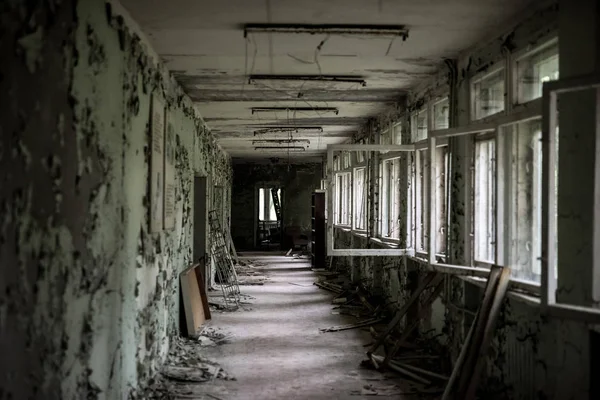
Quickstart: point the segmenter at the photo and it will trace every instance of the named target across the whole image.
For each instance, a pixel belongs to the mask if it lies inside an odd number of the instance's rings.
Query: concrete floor
[[[244,305],[247,309],[234,312],[214,312],[211,326],[230,334],[232,338],[230,342],[220,346],[203,348],[203,354],[220,363],[227,373],[235,377],[236,381],[219,382],[220,389],[217,398],[225,399],[350,399],[373,398],[361,395],[361,390],[366,384],[396,392],[395,398],[412,398],[397,394],[412,389],[411,385],[392,376],[387,379],[382,373],[362,368],[359,363],[366,357],[363,345],[371,342],[370,333],[360,329],[337,332],[320,333],[319,328],[356,322],[356,318],[332,314],[332,294],[313,285],[316,275],[312,272],[308,261],[279,256],[263,257],[257,259],[268,266],[263,269],[270,279],[264,286],[241,286],[241,293],[254,297],[251,305]]]

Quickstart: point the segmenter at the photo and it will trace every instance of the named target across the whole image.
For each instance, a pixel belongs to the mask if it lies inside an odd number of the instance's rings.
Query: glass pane
[[[393,144],[397,144],[396,145],[402,144],[402,125],[400,122],[393,127]]]
[[[413,172],[414,166],[414,153],[408,153],[408,161],[407,180],[408,184],[407,193],[407,212],[406,235],[406,244],[407,248],[413,248],[414,244],[413,241],[415,229],[414,218],[414,201],[415,177]]]
[[[484,262],[495,263],[495,191],[496,186],[495,177],[495,143],[494,139],[476,141],[475,146],[474,207],[474,254],[475,260]]]
[[[495,114],[504,110],[504,100],[505,86],[504,69],[502,69],[476,81],[472,84],[473,108],[473,112],[472,119],[476,120]]]
[[[418,211],[417,216],[417,250],[427,251],[429,230],[427,220],[429,203],[428,198],[429,170],[429,159],[427,150],[420,150],[419,153],[418,163],[419,171],[418,173],[417,192]]]
[[[272,193],[270,189],[266,189],[269,191],[265,194],[272,197],[269,197],[271,201],[270,202],[270,211],[269,220],[272,221],[277,221],[277,217],[276,213],[272,196]],[[281,200],[280,194],[281,190],[279,188],[277,191],[277,197],[280,202],[280,198]]]
[[[412,116],[411,121],[411,136],[413,142],[417,142],[423,140],[427,138],[427,110],[423,110]]]
[[[559,68],[558,43],[538,50],[517,61],[517,103],[523,103],[541,97],[543,83],[552,80],[557,80],[559,77]]]
[[[446,254],[446,242],[447,220],[447,210],[446,212],[448,191],[446,182],[446,178],[448,169],[448,146],[437,148],[436,153],[437,160],[436,161],[438,168],[436,178],[436,210],[435,215],[437,219],[436,246],[437,244],[436,252],[442,254]]]
[[[435,130],[443,129],[447,129],[449,126],[449,101],[446,97],[446,99],[433,105],[433,121]]]
[[[265,208],[265,202],[264,189],[260,188],[259,191],[259,220],[263,221],[265,218],[265,212],[264,214]]]
[[[509,192],[507,197],[509,217],[511,221],[510,244],[510,263],[513,270],[512,275],[516,279],[539,282],[541,278],[541,264],[539,259],[541,255],[542,184],[542,159],[541,124],[539,120],[514,125],[506,135],[510,148],[510,174],[507,188]]]

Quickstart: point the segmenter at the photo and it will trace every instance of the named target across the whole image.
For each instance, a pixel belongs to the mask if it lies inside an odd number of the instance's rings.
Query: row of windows
[[[471,168],[470,181],[462,183],[469,186],[472,251],[471,265],[495,264],[497,256],[496,239],[498,209],[502,208],[509,223],[507,250],[503,249],[513,269],[513,278],[540,283],[542,154],[541,141],[541,124],[539,119],[504,125],[493,131],[471,134]],[[450,156],[447,144],[442,143],[435,149],[436,165],[435,187],[431,189],[429,149],[417,145],[415,150],[392,155],[382,154],[376,184],[379,201],[379,209],[376,221],[376,234],[384,240],[405,245],[418,253],[427,253],[430,234],[428,220],[430,214],[437,220],[435,236],[436,254],[443,258],[446,252],[449,220],[449,188]],[[360,231],[366,230],[369,152],[343,152],[334,163],[336,174],[335,223]],[[555,41],[514,58],[515,86],[513,104],[521,104],[540,98],[543,81],[558,79],[558,49]],[[504,94],[508,75],[502,67],[471,80],[471,120],[487,118],[505,110],[508,100]],[[448,128],[449,102],[445,97],[410,115],[410,141],[418,144],[429,137],[429,124],[436,130]],[[382,144],[402,144],[402,124],[394,124],[380,134]],[[429,210],[429,190],[434,190],[435,210]],[[502,193],[497,192],[499,179],[502,184]]]

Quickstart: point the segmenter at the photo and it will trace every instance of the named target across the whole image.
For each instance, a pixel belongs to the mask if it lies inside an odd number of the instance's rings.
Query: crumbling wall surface
[[[5,361],[0,365],[0,398],[113,399],[135,397],[135,390],[152,376],[166,355],[170,337],[178,332],[178,273],[192,262],[192,187],[194,175],[208,175],[225,187],[231,184],[230,160],[219,148],[187,97],[153,57],[150,47],[136,34],[130,21],[102,0],[63,1],[29,5],[6,1],[0,8],[3,62],[0,66],[1,135],[0,148],[1,175],[0,196],[0,353]],[[176,224],[173,230],[152,234],[148,230],[150,138],[150,98],[154,95],[166,100],[167,114],[176,131]]]
[[[258,203],[257,189],[261,187],[272,187],[277,186],[283,188],[282,210],[284,227],[291,226],[299,226],[305,234],[310,235],[311,227],[311,212],[312,192],[320,187],[320,182],[322,178],[322,163],[307,163],[289,164],[285,163],[269,164],[260,163],[244,162],[234,160],[233,173],[231,229],[234,243],[240,249],[253,249],[254,239],[255,221],[258,217]]]

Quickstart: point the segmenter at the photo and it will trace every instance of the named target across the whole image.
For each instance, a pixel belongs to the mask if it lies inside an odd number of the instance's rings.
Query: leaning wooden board
[[[197,264],[194,266],[198,283],[201,298],[204,311],[205,320],[209,320],[212,319],[210,309],[206,292],[205,283],[205,278],[202,272],[204,268],[202,264]]]
[[[196,273],[194,265],[184,271],[180,275],[180,282],[183,300],[186,324],[188,336],[196,336],[200,334],[201,328],[206,319]]]

